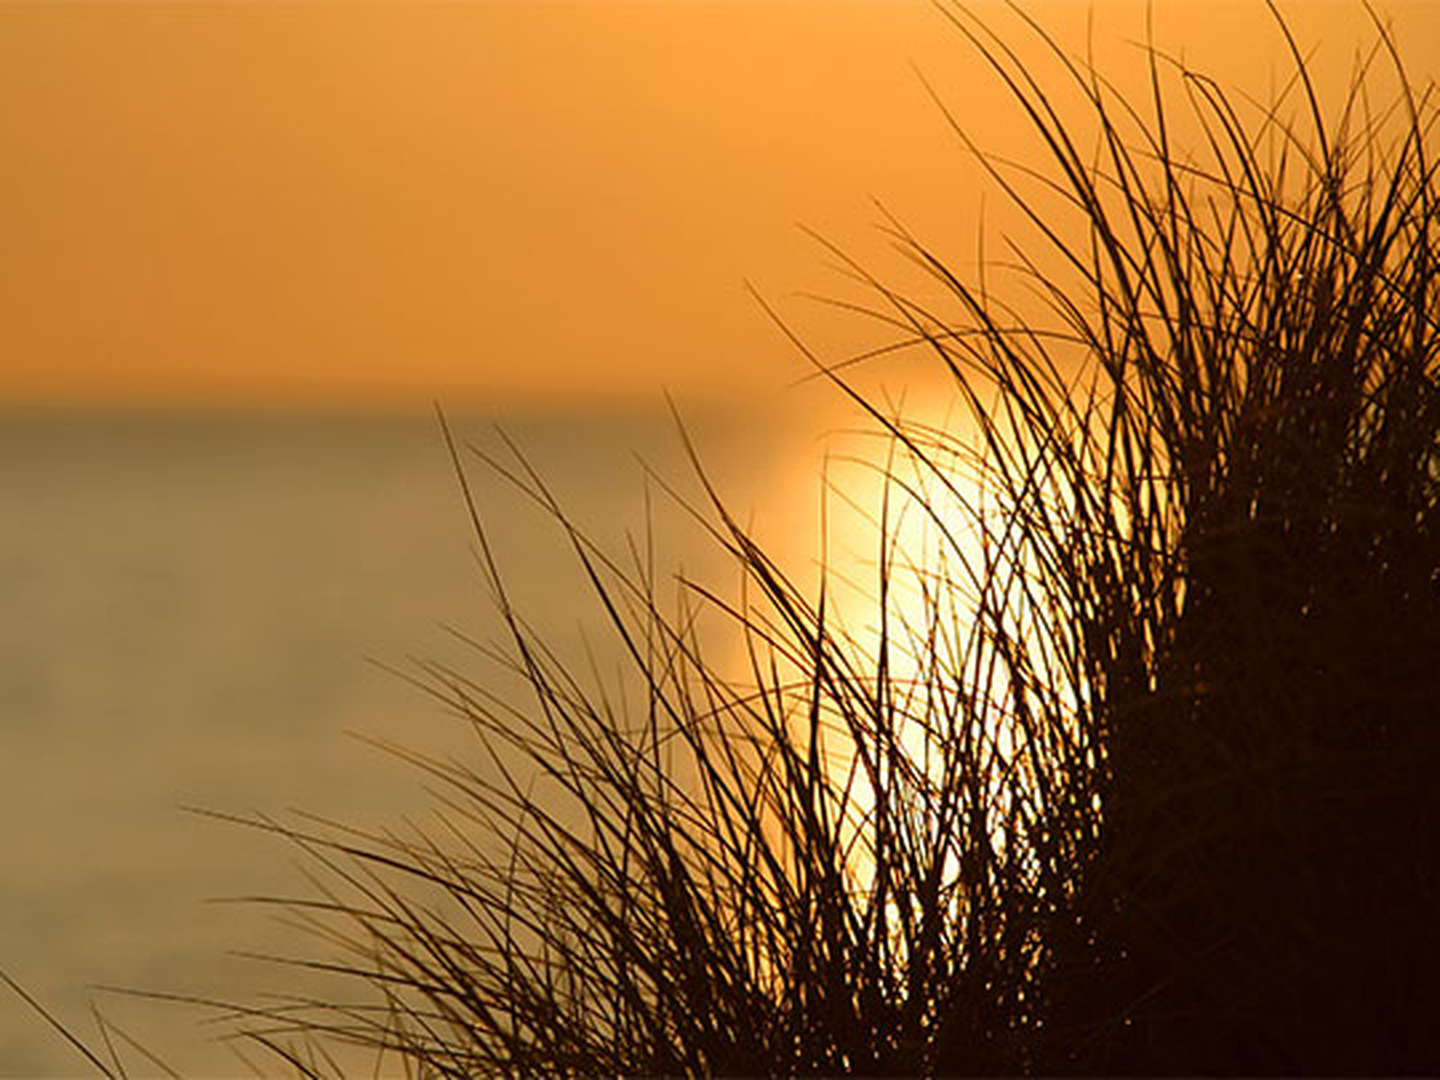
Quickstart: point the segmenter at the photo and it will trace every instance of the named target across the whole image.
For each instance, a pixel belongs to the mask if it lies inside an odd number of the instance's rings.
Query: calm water
[[[423,813],[425,798],[415,774],[345,735],[360,731],[439,751],[458,747],[460,732],[430,703],[364,658],[401,662],[409,653],[469,662],[438,625],[451,622],[483,637],[494,630],[452,474],[433,418],[121,416],[0,414],[0,862],[0,964],[81,1031],[92,1032],[86,998],[186,1074],[236,1073],[240,1064],[199,1025],[201,1011],[87,992],[91,984],[238,997],[303,988],[303,978],[226,951],[303,952],[307,940],[254,906],[212,902],[218,898],[303,891],[295,852],[278,841],[188,814],[184,806],[278,813],[295,806],[365,825]],[[664,415],[512,416],[505,423],[575,516],[616,551],[643,521],[644,485],[634,452],[692,492],[679,443]],[[753,507],[760,532],[782,538],[802,566],[813,549],[820,433],[839,421],[806,412],[802,397],[778,412],[698,415],[693,426],[718,483],[743,513]],[[579,647],[582,626],[603,646],[604,636],[569,557],[543,519],[479,469],[476,484],[515,595],[562,647]],[[74,1074],[83,1063],[7,993],[0,993],[0,1074]],[[665,561],[733,581],[696,532],[659,513]],[[498,447],[486,422],[461,420],[460,432]]]

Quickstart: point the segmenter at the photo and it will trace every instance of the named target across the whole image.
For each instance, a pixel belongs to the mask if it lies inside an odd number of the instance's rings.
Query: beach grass
[[[327,891],[297,906],[345,948],[338,969],[379,996],[366,1005],[318,1004],[251,1017],[251,1034],[308,1072],[329,1036],[384,1049],[423,1073],[1404,1073],[1440,1069],[1429,987],[1440,968],[1436,771],[1440,761],[1440,398],[1433,98],[1405,72],[1382,22],[1337,114],[1327,113],[1282,19],[1294,69],[1275,101],[1249,103],[1152,48],[1149,101],[1127,99],[1029,23],[1062,71],[1059,87],[1035,81],[1010,45],[957,5],[939,10],[1012,94],[1050,154],[1043,174],[973,154],[995,186],[1032,219],[1034,247],[1013,246],[1008,268],[1044,299],[1044,314],[1024,316],[895,224],[894,238],[944,291],[944,305],[921,305],[851,262],[897,342],[947,371],[968,415],[952,430],[929,429],[881,408],[824,356],[815,365],[892,443],[875,535],[880,568],[870,637],[850,635],[834,616],[826,583],[802,590],[729,512],[717,491],[696,511],[746,582],[738,598],[688,580],[672,602],[645,550],[613,560],[572,523],[522,457],[487,461],[554,516],[631,667],[633,696],[606,694],[560,661],[511,605],[474,500],[471,517],[509,645],[475,648],[529,687],[528,706],[501,701],[479,675],[423,664],[413,677],[477,731],[489,757],[468,763],[413,759],[445,792],[448,833],[372,836],[270,823],[329,870]],[[923,560],[898,541],[902,516],[921,517],[932,540]],[[715,625],[743,645],[742,670],[713,661]],[[1039,187],[1069,220],[1031,210]],[[1390,101],[1371,97],[1382,74],[1397,88]],[[474,466],[451,440],[459,477]]]
[[[1049,156],[1045,171],[1006,164],[961,141],[1033,228],[995,270],[1044,300],[1040,315],[958,272],[894,221],[894,237],[944,296],[924,306],[850,262],[899,348],[947,372],[966,415],[944,431],[898,417],[851,382],[848,360],[811,359],[890,445],[875,532],[878,574],[868,635],[836,618],[831,581],[800,587],[709,486],[694,512],[745,583],[737,593],[669,576],[642,542],[618,558],[590,540],[522,457],[475,456],[445,429],[506,642],[474,642],[476,671],[422,662],[406,674],[478,735],[475,761],[433,760],[395,745],[435,785],[439,826],[374,835],[323,822],[251,821],[304,847],[316,870],[312,896],[283,901],[329,951],[291,961],[333,972],[354,998],[232,1008],[237,1028],[305,1076],[341,1071],[327,1048],[358,1043],[414,1075],[627,1074],[1436,1073],[1440,1059],[1431,988],[1440,969],[1440,347],[1433,97],[1405,71],[1382,21],[1338,111],[1325,108],[1282,19],[1294,67],[1274,101],[1250,102],[1152,48],[1147,101],[1125,96],[1027,21],[1061,72],[1054,86],[1032,77],[1012,46],[956,4],[938,5],[976,59],[1006,84]],[[467,475],[493,469],[544,508],[572,545],[581,580],[600,602],[629,673],[612,689],[560,658],[513,604]],[[924,523],[924,553],[902,543],[902,519]],[[493,690],[500,677],[526,687],[521,702]]]

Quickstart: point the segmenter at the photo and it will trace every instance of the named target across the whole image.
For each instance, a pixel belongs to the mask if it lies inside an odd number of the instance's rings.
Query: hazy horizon
[[[922,75],[982,147],[1021,156],[1031,151],[1014,106],[960,36],[928,2],[861,0],[848,4],[709,2],[666,4],[497,0],[466,5],[28,3],[0,8],[0,151],[12,165],[1,196],[9,251],[0,269],[0,405],[28,406],[421,408],[436,397],[459,409],[656,401],[662,386],[683,397],[746,400],[806,375],[807,365],[745,290],[747,280],[830,359],[884,334],[797,297],[802,292],[861,298],[802,224],[908,285],[919,278],[889,251],[874,198],[959,266],[973,259],[982,205],[994,245],[1014,225],[928,95]],[[1185,2],[1154,5],[1156,43],[1262,98],[1284,66],[1284,42],[1261,4]],[[1097,61],[1123,87],[1138,77],[1144,4],[1042,1],[1029,6],[1069,49],[1084,49],[1090,14]],[[1342,87],[1369,22],[1359,2],[1283,6],[1322,83]],[[1440,47],[1440,6],[1390,3],[1400,46],[1423,82]],[[1016,20],[995,3],[972,4],[1014,40]]]

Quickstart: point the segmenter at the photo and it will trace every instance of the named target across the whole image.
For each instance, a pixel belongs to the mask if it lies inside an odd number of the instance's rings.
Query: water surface
[[[295,806],[366,826],[423,816],[427,799],[414,772],[346,735],[355,731],[441,752],[466,749],[465,734],[430,702],[365,658],[401,663],[414,654],[472,663],[440,624],[453,623],[482,638],[496,631],[455,480],[434,419],[428,416],[158,415],[11,412],[0,417],[0,591],[6,610],[0,628],[0,964],[63,1017],[88,1033],[87,985],[115,985],[245,1000],[265,991],[304,991],[306,977],[226,952],[313,953],[313,944],[256,905],[216,903],[217,898],[303,892],[298,852],[278,840],[186,813],[185,806],[280,815]],[[654,412],[510,416],[504,423],[575,517],[613,550],[624,552],[626,530],[643,533],[647,499],[638,455],[693,495],[698,493],[669,416]],[[783,409],[692,415],[697,441],[720,489],[765,532],[784,537],[804,567],[818,503],[819,434],[837,421],[805,410],[803,396]],[[476,493],[513,595],[561,649],[613,648],[557,531],[489,472],[475,469]],[[201,1011],[92,994],[107,1015],[186,1074],[234,1073],[242,1066],[198,1024]],[[74,1074],[83,1063],[13,998],[0,998],[0,1071],[7,1075]],[[733,584],[734,574],[678,512],[652,510],[663,564]],[[455,427],[492,450],[504,450],[486,421],[461,417]]]

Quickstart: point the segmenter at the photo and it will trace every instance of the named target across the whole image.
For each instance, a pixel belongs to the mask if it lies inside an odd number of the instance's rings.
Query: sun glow
[[[1045,680],[1048,699],[1079,707],[1071,675],[1059,676],[1056,626],[1065,616],[1041,582],[1044,553],[1019,523],[1018,493],[1002,485],[975,429],[950,394],[938,391],[913,403],[892,421],[832,435],[827,446],[819,513],[813,528],[795,530],[786,546],[798,604],[804,603],[813,649],[808,655],[774,649],[774,641],[795,636],[756,630],[786,620],[752,595],[746,601],[753,623],[725,669],[787,716],[793,744],[818,765],[829,794],[822,802],[835,817],[849,887],[862,897],[877,889],[877,869],[897,828],[911,832],[910,847],[943,852],[958,817],[981,818],[1000,856],[1044,797],[1034,778],[1068,750],[1050,744],[1062,735],[1050,716],[1038,725],[1027,713],[1033,683]],[[940,855],[945,877],[959,885],[958,851]],[[1056,498],[1056,492],[1033,491],[1030,498]]]

